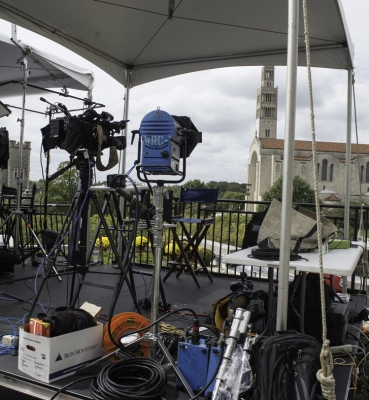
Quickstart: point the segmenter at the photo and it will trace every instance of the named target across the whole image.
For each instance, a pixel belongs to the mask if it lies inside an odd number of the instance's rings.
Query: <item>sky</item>
[[[130,90],[128,137],[126,164],[128,171],[137,159],[137,138],[131,146],[131,131],[137,129],[145,115],[159,107],[170,114],[188,116],[203,135],[203,142],[196,147],[187,161],[186,181],[198,179],[204,182],[219,181],[246,183],[249,150],[255,134],[256,94],[260,86],[261,66],[226,68],[187,74],[160,80],[135,87]],[[312,74],[315,114],[316,141],[346,142],[347,86],[347,71],[312,68]],[[369,13],[369,2],[365,0],[342,0],[346,19],[355,50],[355,86],[358,142],[369,144],[368,126],[369,120],[369,98],[368,94],[369,74],[369,42],[363,33]],[[18,26],[18,38],[38,48],[62,57],[75,64],[93,71],[95,78],[93,100],[106,106],[103,110],[111,113],[117,121],[123,118],[125,88],[96,66],[61,46]],[[46,162],[41,150],[41,130],[49,121],[43,115],[27,112],[25,119],[24,140],[32,143],[30,179],[37,180],[43,177],[40,162],[45,169]],[[295,140],[311,140],[309,103],[306,68],[298,68],[296,124]],[[286,67],[275,67],[275,84],[278,88],[278,107],[277,138],[284,139],[286,91]],[[11,140],[20,141],[20,125],[16,120],[22,116],[20,111],[12,109],[12,115],[0,120],[0,125],[8,129]],[[69,153],[60,149],[51,150],[50,174],[56,171],[60,162],[69,161]],[[45,93],[43,97],[52,103],[61,101],[70,109],[80,107],[80,102]],[[44,112],[46,104],[40,101],[39,96],[27,96],[26,107]],[[3,103],[21,107],[21,97],[1,98]],[[116,174],[120,170],[116,167],[106,172],[97,172],[97,180],[104,181],[107,174]],[[10,36],[11,28],[8,22],[0,20],[0,32]],[[83,98],[87,96],[85,91],[70,91],[72,95]],[[356,144],[356,129],[353,122],[352,131],[352,142]],[[108,152],[104,150],[103,163],[107,163]],[[136,181],[136,171],[129,176]]]

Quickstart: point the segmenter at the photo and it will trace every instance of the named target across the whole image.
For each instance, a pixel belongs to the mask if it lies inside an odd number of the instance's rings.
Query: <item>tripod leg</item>
[[[36,234],[31,227],[24,214],[25,213],[21,213],[21,217],[22,217],[26,225],[26,226],[35,240],[37,242],[38,246],[46,258],[47,254],[45,249],[43,247]],[[60,283],[62,280],[57,271],[54,265],[53,266],[52,268]]]
[[[39,288],[36,294],[28,314],[26,319],[26,323],[28,323],[33,314],[35,308],[37,304],[44,285],[49,278],[52,270],[56,271],[55,265],[60,248],[62,244],[62,240],[61,240],[68,231],[68,228],[71,222],[71,218],[78,204],[79,197],[75,197],[68,211],[62,227],[56,240],[56,245],[45,260],[48,261],[44,269],[45,275],[42,280]],[[54,254],[50,256],[51,253]]]
[[[96,197],[96,194],[92,192],[88,193],[92,199],[98,213],[101,222],[105,230],[111,246],[112,251],[116,258],[121,271],[122,272],[121,279],[117,281],[115,289],[116,296],[120,291],[124,281],[126,281],[127,285],[132,297],[133,301],[138,313],[140,313],[140,309],[138,303],[133,280],[129,281],[127,278],[127,274],[131,267],[130,263],[124,265],[118,253],[118,251],[111,234],[108,226]],[[73,299],[70,305],[74,306],[78,298],[87,270],[82,275],[82,279],[77,290],[76,290],[74,294]],[[125,261],[128,257],[128,254],[125,253]]]

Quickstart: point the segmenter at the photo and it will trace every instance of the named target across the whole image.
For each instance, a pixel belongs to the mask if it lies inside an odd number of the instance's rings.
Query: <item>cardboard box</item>
[[[29,333],[29,325],[24,325],[20,327],[19,334],[19,346],[18,369],[23,372],[42,382],[49,383],[74,374],[76,370],[86,365],[99,358],[103,355],[102,342],[103,325],[98,322],[96,326],[67,334],[50,338],[36,335]]]

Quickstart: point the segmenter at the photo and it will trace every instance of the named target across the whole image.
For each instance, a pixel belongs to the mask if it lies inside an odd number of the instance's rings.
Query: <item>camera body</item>
[[[42,144],[45,152],[53,148],[58,147],[65,150],[71,155],[75,155],[80,148],[85,148],[92,152],[97,152],[99,140],[98,133],[99,125],[102,129],[102,133],[101,150],[113,146],[120,150],[126,149],[126,138],[123,136],[114,136],[115,133],[118,133],[125,128],[127,121],[113,121],[114,117],[105,111],[99,114],[94,110],[87,110],[79,116],[69,116],[53,119],[48,125],[41,129],[43,136]]]

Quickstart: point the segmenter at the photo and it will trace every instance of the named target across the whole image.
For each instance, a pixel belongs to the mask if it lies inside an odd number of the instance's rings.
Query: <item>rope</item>
[[[306,0],[303,0],[304,29],[306,49],[307,70],[308,76],[310,111],[310,116],[312,135],[312,148],[313,160],[314,182],[315,201],[317,221],[318,251],[319,259],[320,288],[322,321],[322,330],[323,344],[320,356],[321,368],[316,375],[321,385],[323,397],[329,400],[335,400],[335,381],[332,373],[333,367],[333,358],[329,348],[329,340],[327,340],[327,328],[325,302],[324,282],[321,229],[322,230],[320,205],[318,193],[318,183],[316,153],[315,122],[314,121],[314,110],[312,88],[310,51],[307,9]]]

